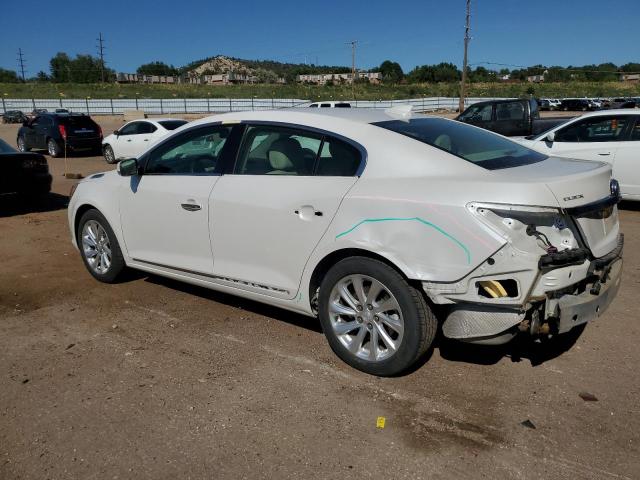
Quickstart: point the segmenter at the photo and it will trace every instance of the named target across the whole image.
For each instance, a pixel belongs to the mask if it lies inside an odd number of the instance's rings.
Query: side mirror
[[[133,176],[138,174],[138,161],[134,158],[131,158],[122,160],[118,163],[116,168],[119,175],[127,177],[128,176]]]
[[[117,136],[121,135],[120,134],[119,130],[114,130],[113,134]]]
[[[553,143],[555,139],[555,132],[550,132],[546,135],[545,140],[546,142]]]
[[[26,120],[23,120],[22,125],[25,127],[30,127],[30,124],[28,119],[24,119]]]

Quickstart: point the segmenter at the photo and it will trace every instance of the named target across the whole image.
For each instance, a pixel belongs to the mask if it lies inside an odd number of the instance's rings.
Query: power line
[[[464,47],[463,67],[462,72],[461,86],[460,90],[459,109],[460,113],[464,111],[465,98],[466,90],[467,70],[468,56],[468,46],[470,39],[469,33],[470,29],[470,0],[466,0],[466,20],[465,24]]]
[[[25,82],[25,63],[22,50],[19,47],[18,54],[18,59],[17,57],[19,68],[20,68],[22,81]]]
[[[98,47],[98,53],[100,60],[101,80],[103,84],[105,81],[105,73],[104,50],[104,39],[101,32],[99,34],[97,49]]]

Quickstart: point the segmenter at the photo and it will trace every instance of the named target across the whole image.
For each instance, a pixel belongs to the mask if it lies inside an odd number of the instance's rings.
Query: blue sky
[[[59,51],[96,54],[97,34],[101,31],[106,39],[106,62],[117,71],[133,71],[142,63],[159,60],[179,66],[193,60],[219,54],[252,59],[272,59],[291,62],[349,65],[351,61],[350,39],[358,39],[357,67],[369,69],[387,59],[398,61],[406,71],[417,65],[449,61],[461,65],[465,0],[348,1],[330,0],[209,1],[205,0],[113,0],[97,2],[91,0],[55,2],[48,0],[4,1],[0,23],[0,67],[17,70],[16,54],[19,47],[24,51],[29,77],[39,70],[48,71],[48,60]],[[640,60],[637,39],[640,0],[610,0],[605,3],[594,0],[472,0],[472,41],[470,45],[470,63],[489,62],[517,65],[579,65],[609,61],[619,64]]]

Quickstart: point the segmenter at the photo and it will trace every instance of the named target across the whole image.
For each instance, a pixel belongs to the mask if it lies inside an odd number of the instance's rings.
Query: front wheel
[[[57,142],[52,138],[50,138],[47,142],[47,148],[48,152],[51,157],[59,157],[61,154],[61,149]]]
[[[77,240],[84,263],[90,274],[98,280],[107,283],[114,283],[125,268],[126,265],[115,234],[104,216],[98,210],[92,209],[83,214],[78,225]]]
[[[343,361],[355,368],[367,373],[380,376],[390,376],[400,374],[409,368],[425,353],[432,343],[437,329],[437,322],[422,293],[411,285],[395,270],[383,262],[365,257],[352,257],[341,261],[331,268],[322,281],[319,297],[319,315],[323,330],[332,349]]]

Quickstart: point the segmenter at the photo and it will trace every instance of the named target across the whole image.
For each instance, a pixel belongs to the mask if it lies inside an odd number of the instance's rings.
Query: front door
[[[142,175],[130,177],[130,182],[121,188],[120,199],[120,213],[124,239],[128,253],[134,260],[149,264],[177,269],[195,273],[211,274],[213,269],[209,224],[209,196],[219,178],[218,163],[231,127],[215,125],[188,130],[161,144],[142,158],[140,163],[144,164]]]
[[[282,298],[293,298],[297,292],[306,262],[332,220],[345,194],[357,180],[357,174],[363,160],[360,150],[352,145],[324,134],[274,125],[253,125],[247,127],[233,172],[223,175],[215,186],[211,199],[211,220],[215,275],[244,289]]]
[[[626,140],[618,143],[613,170],[613,178],[617,179],[620,184],[622,195],[636,199],[640,199],[640,115],[635,118],[635,123]]]
[[[603,161],[613,164],[620,142],[626,137],[633,116],[625,115],[611,116],[593,116],[572,122],[560,128],[555,131],[555,138],[553,142],[548,142],[544,139],[537,140],[539,144],[536,149],[548,155],[588,160]]]

